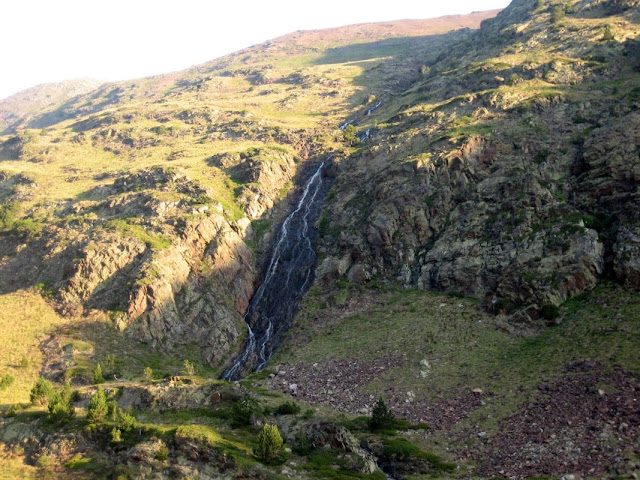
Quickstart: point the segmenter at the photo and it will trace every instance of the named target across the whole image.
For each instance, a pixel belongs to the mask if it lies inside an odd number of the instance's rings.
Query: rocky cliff
[[[325,258],[318,271],[326,283],[342,275],[358,283],[381,277],[408,287],[462,292],[485,299],[488,308],[537,319],[543,310],[593,288],[601,276],[613,276],[629,287],[638,289],[636,222],[638,207],[638,102],[637,5],[632,2],[571,2],[564,4],[516,0],[493,20],[485,21],[480,31],[428,65],[428,73],[360,126],[364,129],[376,122],[375,135],[364,144],[358,153],[343,163],[320,225]]]

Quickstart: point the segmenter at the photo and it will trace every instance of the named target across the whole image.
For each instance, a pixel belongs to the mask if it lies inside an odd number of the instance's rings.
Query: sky
[[[79,78],[93,78],[106,81],[126,80],[181,70],[219,57],[226,54],[294,31],[327,28],[359,23],[405,19],[422,19],[505,7],[509,0],[330,0],[307,2],[300,0],[70,0],[7,0],[0,3],[0,66],[0,99],[39,84]]]

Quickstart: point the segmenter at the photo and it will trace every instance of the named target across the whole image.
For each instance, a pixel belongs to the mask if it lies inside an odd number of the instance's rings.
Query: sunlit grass
[[[6,405],[29,402],[29,392],[36,380],[42,365],[43,355],[39,348],[40,343],[56,328],[69,322],[56,313],[51,306],[47,304],[40,294],[30,291],[18,291],[14,293],[0,295],[0,344],[0,376],[8,373],[15,377],[15,382],[7,388],[0,390],[0,405]]]

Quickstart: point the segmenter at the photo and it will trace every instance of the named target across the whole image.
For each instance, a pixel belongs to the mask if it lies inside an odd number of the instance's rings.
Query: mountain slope
[[[60,310],[71,316],[101,314],[134,337],[171,351],[199,345],[201,361],[220,366],[243,338],[245,329],[242,317],[254,288],[271,232],[288,206],[283,200],[297,196],[296,186],[316,161],[343,150],[342,134],[336,127],[356,111],[368,108],[417,77],[424,58],[435,58],[448,45],[471,34],[471,29],[449,32],[453,28],[475,26],[496,12],[433,20],[392,22],[289,35],[178,73],[129,82],[107,84],[51,110],[32,115],[13,125],[16,133],[3,137],[0,146],[0,190],[5,238],[0,249],[0,289],[5,293],[43,284]]]
[[[96,89],[102,82],[90,79],[78,79],[52,84],[43,84],[20,92],[4,99],[0,100],[0,132],[6,133],[15,125],[23,122],[28,118],[57,106],[61,105],[77,96],[87,93]]]
[[[638,147],[637,87],[639,78],[636,31],[637,10],[630,4],[613,17],[605,13],[608,6],[587,2],[564,4],[560,19],[554,20],[556,4],[516,1],[493,21],[487,21],[477,36],[455,47],[429,66],[431,72],[373,114],[360,128],[376,127],[371,146],[344,163],[321,225],[326,236],[322,246],[327,256],[319,272],[328,280],[343,272],[354,282],[383,276],[408,287],[456,291],[482,297],[490,307],[509,311],[522,307],[519,316],[538,320],[542,311],[594,287],[599,277],[610,275],[631,288],[638,288],[635,219],[637,215]]]
[[[445,20],[459,26],[483,25],[479,30],[444,31],[441,20],[354,26],[322,32],[298,32],[177,74],[105,86],[58,109],[25,120],[16,133],[2,138],[0,285],[7,306],[41,295],[67,319],[45,311],[56,332],[41,338],[34,319],[22,319],[30,348],[39,342],[46,359],[41,372],[50,379],[73,381],[78,418],[60,423],[37,406],[0,421],[1,456],[24,455],[40,475],[181,478],[541,478],[632,478],[638,471],[639,319],[637,237],[639,9],[637,0],[515,1],[494,19],[487,14]],[[315,283],[269,369],[235,383],[214,380],[244,338],[242,315],[259,278],[274,231],[299,196],[299,188],[319,161],[329,158],[332,183],[318,226],[320,263]],[[265,423],[277,424],[291,452],[281,467],[257,460],[259,432]],[[112,416],[95,425],[86,415],[97,363],[104,365]],[[23,367],[16,347],[2,368],[25,378],[11,399],[27,398],[26,385],[40,365]],[[403,420],[381,431],[369,420],[379,397]]]

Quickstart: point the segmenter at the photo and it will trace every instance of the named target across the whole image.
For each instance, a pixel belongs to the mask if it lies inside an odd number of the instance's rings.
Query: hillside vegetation
[[[0,320],[6,331],[0,351],[0,462],[9,476],[71,478],[423,479],[428,478],[635,478],[640,470],[640,358],[640,231],[638,193],[640,178],[640,5],[637,0],[514,0],[506,10],[422,21],[389,22],[290,34],[182,72],[109,85],[45,106],[27,101],[0,137],[0,304],[6,312]],[[261,277],[275,233],[312,171],[325,159],[331,188],[316,226],[319,259],[314,283],[282,345],[264,370],[235,383],[216,380],[246,339],[243,316]]]

